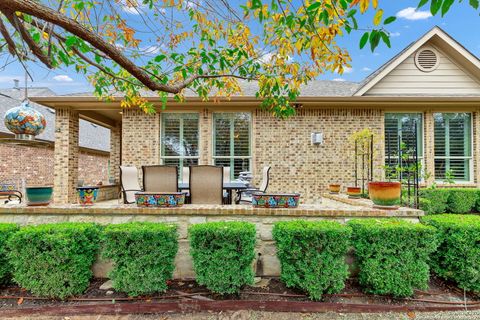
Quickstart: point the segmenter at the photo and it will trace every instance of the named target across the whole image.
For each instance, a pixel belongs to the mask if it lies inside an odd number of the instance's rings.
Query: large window
[[[251,118],[250,113],[214,113],[213,148],[214,148],[213,157],[215,165],[230,167],[231,174],[230,178],[233,179],[237,178],[240,172],[250,170],[251,152],[250,140]]]
[[[198,164],[199,154],[198,150],[199,140],[199,116],[195,113],[162,113],[162,119],[161,152],[161,156],[163,164],[168,165],[176,165],[180,168]],[[180,178],[182,178],[182,170],[179,170]]]
[[[443,181],[450,179],[463,182],[471,180],[472,146],[471,117],[471,113],[435,113],[434,119],[435,155],[435,176],[436,180]]]
[[[417,149],[418,161],[421,165],[423,158],[423,128],[422,113],[385,113],[385,164],[391,169],[386,172],[392,178],[399,178],[395,175],[398,175],[395,169],[399,164],[399,153],[403,153],[402,162],[402,166],[405,167],[415,163],[408,163],[408,161],[412,162],[415,151],[415,140],[417,144]]]

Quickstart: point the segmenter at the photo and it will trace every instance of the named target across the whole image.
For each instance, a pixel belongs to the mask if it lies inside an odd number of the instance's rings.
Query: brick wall
[[[22,146],[14,145],[0,144],[0,181],[9,181],[13,180],[18,181],[24,178],[27,184],[38,184],[53,185],[53,180],[54,168],[53,164],[54,150],[52,146],[42,147]],[[79,179],[83,179],[86,184],[96,184],[100,179],[104,183],[108,182],[108,177],[107,175],[109,154],[104,154],[81,150],[79,158]]]
[[[369,128],[378,135],[374,155],[374,178],[382,177],[383,156],[383,148],[381,138],[383,134],[384,114],[382,110],[366,109],[306,109],[298,111],[297,115],[286,120],[280,120],[263,111],[256,111],[253,118],[254,160],[254,167],[255,183],[259,184],[262,168],[267,165],[271,166],[269,191],[288,192],[300,192],[304,203],[316,202],[327,189],[329,183],[341,183],[344,187],[348,185],[354,185],[354,146],[349,140],[350,135],[365,128]],[[311,145],[310,139],[313,132],[322,132],[324,136],[324,145]]]

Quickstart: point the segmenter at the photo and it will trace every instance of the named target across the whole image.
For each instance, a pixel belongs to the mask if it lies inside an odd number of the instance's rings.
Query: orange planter
[[[340,191],[341,185],[339,184],[330,184],[329,187],[329,191],[332,193],[339,193]]]
[[[370,182],[368,185],[369,196],[375,205],[380,206],[395,206],[400,203],[401,191],[401,186],[400,182]]]
[[[347,195],[352,198],[360,198],[361,196],[361,192],[362,192],[360,187],[347,187]]]

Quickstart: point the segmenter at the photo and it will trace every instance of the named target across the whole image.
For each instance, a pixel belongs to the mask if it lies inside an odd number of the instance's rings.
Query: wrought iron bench
[[[15,198],[18,199],[19,203],[23,202],[22,201],[23,195],[18,189],[17,191],[15,184],[9,183],[0,183],[0,196],[1,198],[5,198],[7,199],[3,202],[6,204],[10,202]]]

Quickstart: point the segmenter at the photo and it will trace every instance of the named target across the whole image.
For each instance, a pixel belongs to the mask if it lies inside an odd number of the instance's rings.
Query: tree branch
[[[16,46],[7,29],[1,17],[0,18],[0,32],[5,40],[8,46],[8,49],[11,55],[13,56],[17,55],[17,51]]]

